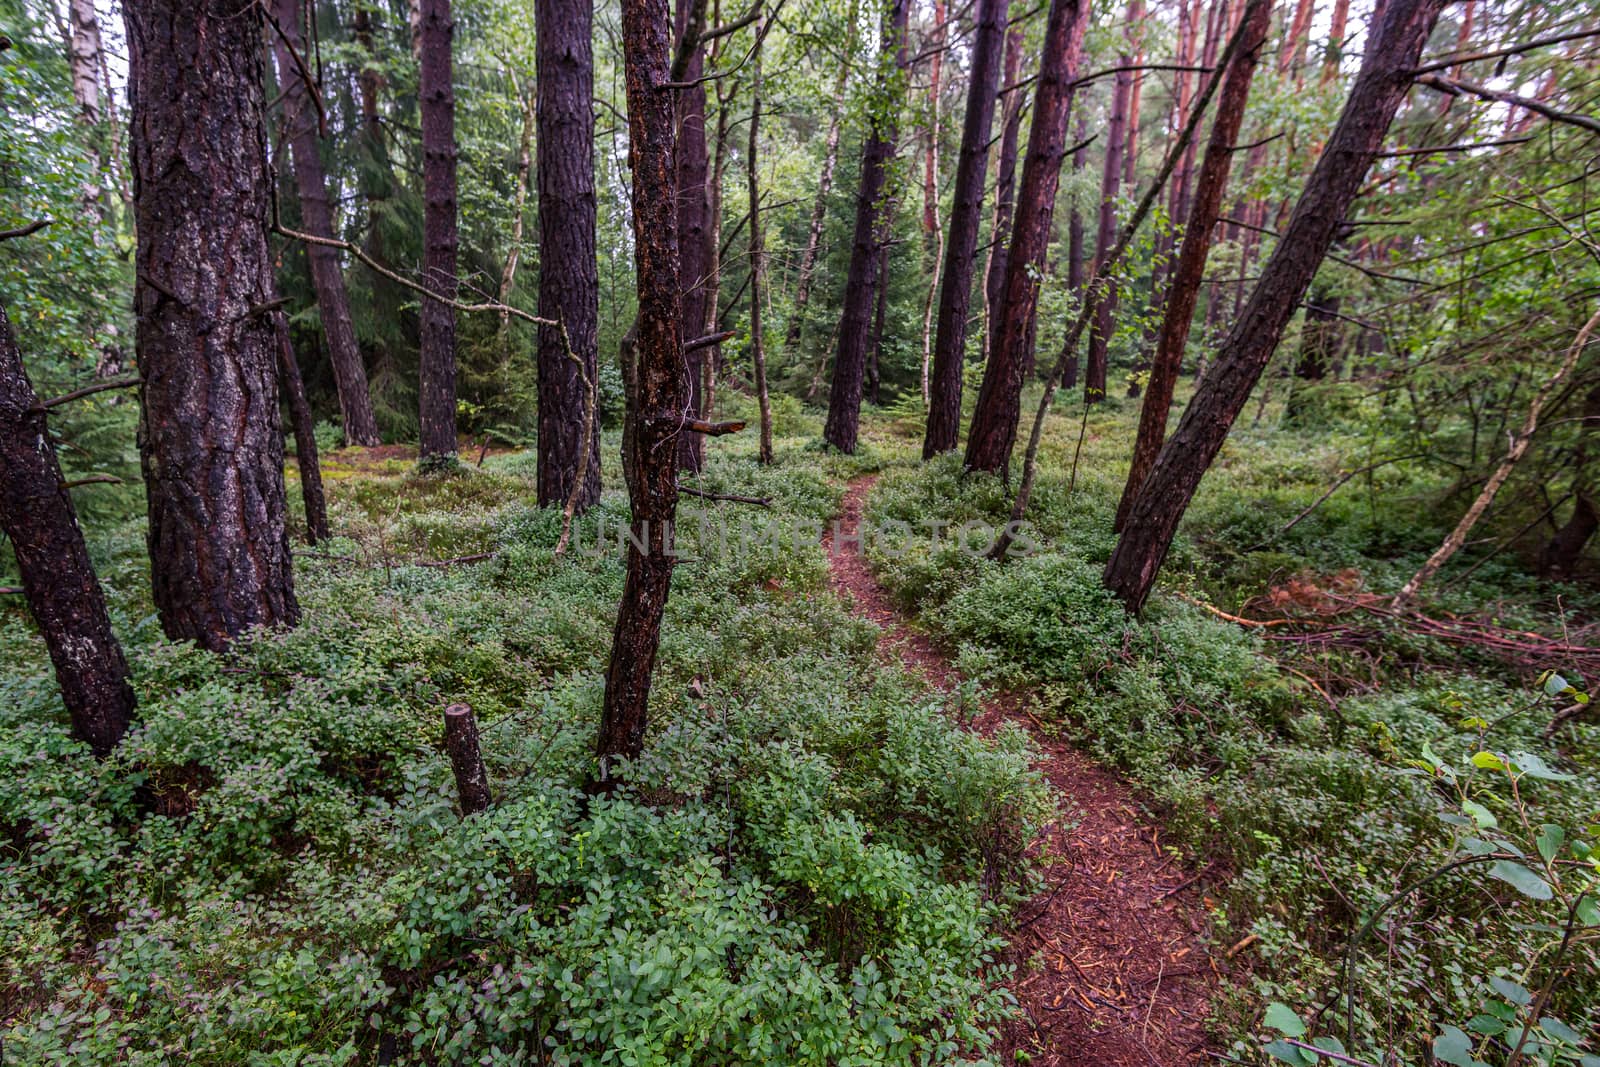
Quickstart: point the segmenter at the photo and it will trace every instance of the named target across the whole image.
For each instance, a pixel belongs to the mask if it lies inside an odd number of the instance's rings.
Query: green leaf
[[[1559,852],[1565,841],[1565,831],[1563,827],[1553,824],[1544,824],[1536,842],[1539,853],[1547,863],[1552,861]]]
[[[1512,754],[1511,759],[1516,771],[1527,777],[1543,780],[1556,781],[1575,781],[1576,776],[1555,771],[1538,756],[1532,753],[1518,751]]]
[[[1434,1058],[1438,1061],[1460,1067],[1478,1067],[1479,1062],[1471,1055],[1472,1039],[1461,1030],[1452,1026],[1444,1026],[1442,1034],[1434,1039],[1433,1046]]]
[[[1561,1041],[1574,1045],[1580,1045],[1584,1043],[1584,1037],[1559,1019],[1547,1016],[1540,1018],[1539,1025],[1547,1035]]]
[[[1476,753],[1470,758],[1470,762],[1477,767],[1489,770],[1504,770],[1506,765],[1502,758],[1498,754],[1487,751],[1481,751]]]
[[[1494,1036],[1504,1032],[1506,1024],[1503,1020],[1489,1014],[1478,1014],[1469,1019],[1465,1025],[1468,1030],[1488,1036]]]
[[[1553,895],[1552,889],[1541,876],[1522,864],[1501,860],[1492,865],[1489,871],[1490,876],[1507,883],[1525,896],[1535,900],[1550,900]]]
[[[1462,803],[1463,810],[1474,819],[1479,828],[1483,829],[1498,828],[1498,821],[1494,814],[1481,804],[1466,798]]]
[[[1572,687],[1560,673],[1550,672],[1544,680],[1543,687],[1546,694],[1552,696],[1560,695]]]
[[[1295,1038],[1302,1037],[1308,1028],[1298,1015],[1290,1007],[1278,1002],[1268,1004],[1264,1018],[1264,1025],[1280,1032],[1288,1037]]]
[[[1524,987],[1513,981],[1499,977],[1491,977],[1488,982],[1495,990],[1515,1005],[1525,1006],[1532,1002],[1532,994]]]
[[[1290,1064],[1294,1067],[1308,1067],[1316,1062],[1317,1058],[1314,1054],[1309,1054],[1284,1040],[1276,1040],[1264,1046],[1263,1051],[1279,1061]]]

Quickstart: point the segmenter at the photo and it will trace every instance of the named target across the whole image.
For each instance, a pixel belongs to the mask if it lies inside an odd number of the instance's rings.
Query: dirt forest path
[[[1017,698],[987,699],[972,728],[986,733],[1013,719],[1029,731],[1041,752],[1037,766],[1057,795],[1063,816],[1046,828],[1029,852],[1042,877],[1042,893],[1020,910],[1009,936],[1008,960],[1019,968],[1013,991],[1024,1011],[999,1034],[996,1062],[1026,1062],[1038,1067],[1163,1067],[1208,1062],[1204,1022],[1211,997],[1222,978],[1201,940],[1205,912],[1198,897],[1196,873],[1161,848],[1161,827],[1149,820],[1129,786],[1068,745],[1045,736]],[[831,528],[824,539],[834,590],[851,602],[855,613],[881,626],[880,655],[895,656],[942,691],[952,691],[962,679],[942,650],[926,636],[910,629],[867,567],[857,537],[865,502],[877,476],[863,476],[848,484],[838,521],[844,547],[835,553]]]

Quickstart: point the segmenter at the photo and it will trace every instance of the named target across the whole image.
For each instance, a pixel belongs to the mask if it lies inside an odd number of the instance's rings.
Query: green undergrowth
[[[627,511],[619,490],[579,521],[572,551],[556,559],[560,514],[532,506],[534,457],[515,453],[435,477],[333,460],[329,487],[336,538],[296,560],[304,622],[295,632],[254,635],[220,658],[163,641],[148,607],[137,522],[94,531],[114,614],[136,675],[139,721],[115,755],[101,764],[68,737],[43,648],[15,608],[0,621],[0,1030],[8,1063],[370,1064],[387,1040],[407,1063],[886,1064],[981,1062],[992,1025],[1008,1008],[996,955],[1000,915],[1026,886],[1020,852],[1047,809],[1024,736],[1011,730],[987,741],[959,729],[921,683],[876,661],[875,631],[827,594],[826,562],[816,545],[719,552],[696,540],[676,572],[656,673],[648,747],[616,797],[584,799],[622,570],[614,536]],[[748,442],[721,442],[694,483],[707,491],[771,497],[770,509],[698,501],[710,522],[821,523],[835,512],[842,481],[877,461],[821,453],[810,422],[780,442],[777,468],[755,470]],[[496,805],[463,822],[440,740],[442,706],[460,700],[477,710]],[[436,568],[419,564],[488,553],[490,558]]]
[[[1379,616],[1355,617],[1362,639],[1309,652],[1215,617],[1196,601],[1249,616],[1257,598],[1292,579],[1353,594],[1397,589],[1446,533],[1455,512],[1437,505],[1447,483],[1400,464],[1334,496],[1284,534],[1281,530],[1327,489],[1363,443],[1324,434],[1315,443],[1283,430],[1241,427],[1205,480],[1143,619],[1130,619],[1100,582],[1137,413],[1136,404],[1111,402],[1080,424],[1081,406],[1051,418],[1027,533],[1039,551],[998,565],[954,544],[868,547],[877,574],[924,626],[953,643],[967,672],[1030,694],[1040,718],[1130,777],[1147,793],[1170,841],[1179,842],[1215,886],[1211,936],[1220,951],[1237,945],[1242,982],[1224,996],[1217,1022],[1241,1062],[1314,1063],[1319,1057],[1281,1042],[1265,1053],[1256,1033],[1319,1041],[1368,1062],[1504,1063],[1527,1025],[1523,1062],[1571,1062],[1594,1051],[1551,1035],[1593,1033],[1600,1020],[1599,916],[1588,854],[1600,829],[1600,727],[1591,713],[1546,736],[1553,713],[1581,697],[1584,684],[1567,663],[1512,663],[1420,638]],[[1490,561],[1464,580],[1472,555],[1443,573],[1424,610],[1465,613],[1557,634],[1587,618],[1592,591],[1538,583],[1514,554]],[[955,454],[925,465],[905,461],[886,470],[868,503],[868,524],[1004,523],[1010,498],[998,478],[964,475]],[[1382,905],[1382,916],[1354,951],[1353,998],[1342,998],[1343,962],[1354,931]],[[1265,1003],[1293,1005],[1308,1024],[1262,1028]],[[1477,851],[1484,856],[1409,892],[1411,882]],[[1546,824],[1563,830],[1553,858],[1542,856]],[[1535,676],[1548,668],[1566,675],[1546,693]],[[1491,869],[1495,847],[1523,855]],[[1558,953],[1569,914],[1579,935]],[[1492,983],[1509,983],[1528,995],[1504,997]],[[1083,430],[1075,490],[1070,466]],[[1558,977],[1541,1003],[1536,995],[1553,973]]]

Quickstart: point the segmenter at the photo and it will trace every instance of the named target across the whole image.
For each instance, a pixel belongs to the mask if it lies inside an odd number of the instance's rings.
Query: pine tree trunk
[[[968,436],[964,465],[970,469],[999,473],[1007,466],[1016,436],[1023,378],[1032,358],[1033,328],[1041,276],[1050,235],[1061,166],[1065,156],[1068,114],[1087,21],[1082,0],[1052,0],[1046,28],[1033,114],[1009,248],[999,336],[988,361]]]
[[[1218,350],[1203,387],[1185,411],[1177,430],[1163,448],[1128,514],[1125,528],[1105,570],[1105,583],[1132,610],[1139,610],[1146,600],[1181,519],[1204,474],[1221,447],[1336,236],[1411,84],[1411,74],[1445,0],[1388,0],[1366,59],[1337,122],[1250,300]]]
[[[880,257],[884,252],[882,237],[888,215],[883,192],[897,137],[898,101],[886,102],[888,114],[875,116],[863,150],[852,252],[847,277],[824,441],[845,454],[855,453],[861,401],[880,271]],[[906,65],[906,29],[910,0],[890,0],[882,22],[882,50],[900,70]]]
[[[1335,0],[1331,15],[1329,35],[1320,81],[1325,85],[1333,81],[1338,76],[1345,48],[1350,6],[1350,0]],[[1466,24],[1470,27],[1473,4],[1470,0],[1466,6]],[[1446,101],[1453,99],[1447,96]]]
[[[676,92],[676,166],[679,231],[680,283],[683,287],[680,335],[687,341],[700,336],[707,318],[706,277],[711,256],[707,244],[707,192],[709,164],[705,126],[706,94],[703,84]],[[688,371],[688,416],[698,418],[702,410],[704,349],[697,349],[683,355]],[[676,35],[693,34],[697,40],[704,28],[706,0],[677,0]],[[684,433],[678,437],[679,466],[688,471],[699,471],[703,463],[704,439],[700,434]],[[682,80],[694,81],[704,73],[704,47],[694,45]]]
[[[790,360],[797,358],[815,273],[837,158],[845,107],[849,67],[841,66],[836,78],[829,129],[825,141],[824,155],[808,230],[807,241],[799,264],[792,310],[785,341],[785,351]]]
[[[613,789],[619,772],[616,759],[637,759],[643,748],[651,680],[673,568],[671,532],[677,501],[677,451],[672,440],[680,431],[686,396],[679,326],[681,312],[675,178],[673,101],[664,84],[669,80],[668,53],[671,22],[666,0],[622,0],[621,11],[633,179],[632,194],[638,300],[637,343],[637,402],[629,487],[634,538],[629,544],[625,585],[617,616],[597,746],[599,789]]]
[[[1116,238],[1116,211],[1121,189],[1133,77],[1132,72],[1122,71],[1116,75],[1110,113],[1108,119],[1096,242],[1096,274],[1105,277],[1104,258]],[[1087,404],[1098,403],[1106,397],[1110,338],[1114,329],[1117,294],[1116,286],[1107,278],[1105,292],[1099,301],[1090,332],[1084,379],[1084,399]],[[1131,64],[1131,57],[1124,52],[1119,59],[1122,65]],[[1130,17],[1133,7],[1139,0],[1130,0]]]
[[[362,170],[362,186],[367,205],[367,253],[382,261],[383,247],[379,204],[390,196],[392,174],[379,105],[380,96],[385,80],[378,66],[379,60],[370,8],[367,3],[357,3],[353,16],[353,37],[361,52],[361,63],[357,76],[361,117],[361,145],[366,165]]]
[[[112,630],[102,594],[50,439],[45,414],[29,381],[4,307],[0,307],[0,529],[12,544],[28,605],[46,644],[75,734],[99,756],[106,756],[124,735],[135,704],[124,654]]]
[[[1202,163],[1190,217],[1174,269],[1165,314],[1156,345],[1129,472],[1113,529],[1121,533],[1130,508],[1163,445],[1168,417],[1203,278],[1213,230],[1218,220],[1234,147],[1241,128],[1251,84],[1271,18],[1271,0],[1247,0],[1243,16],[1244,32],[1222,83],[1216,116]]]
[[[279,382],[290,414],[291,428],[295,438],[296,456],[307,522],[308,542],[313,545],[330,537],[315,429],[315,419],[305,393],[302,377],[292,344],[286,317],[279,313],[277,317],[279,334],[278,357]]]
[[[934,352],[927,425],[922,453],[924,460],[957,447],[960,424],[967,327],[979,226],[981,221],[990,140],[1002,54],[1008,0],[979,0],[960,153],[957,165]]]
[[[450,0],[421,0],[419,104],[422,130],[424,200],[424,284],[438,299],[423,298],[421,306],[419,396],[422,461],[452,460],[457,453],[455,313],[451,303],[457,296],[457,188],[452,46],[454,28]]]
[[[772,417],[768,388],[764,343],[762,314],[765,295],[765,257],[760,206],[759,171],[758,165],[759,131],[762,103],[762,75],[761,44],[764,34],[764,19],[758,18],[755,24],[756,42],[752,76],[752,107],[749,123],[746,161],[749,206],[751,291],[750,305],[753,365],[760,417],[758,463],[770,466],[774,461],[772,437]]]
[[[299,620],[289,549],[277,387],[278,329],[268,309],[276,299],[268,231],[271,197],[262,109],[262,12],[227,0],[131,0],[123,5],[130,56],[132,154],[135,182],[137,352],[143,388],[140,446],[147,498],[153,598],[165,634],[218,651],[250,627],[292,625]]]
[[[293,55],[306,59],[305,38],[300,24],[301,0],[271,0],[273,15],[281,32],[273,35],[279,86],[283,100],[282,134],[290,147],[303,228],[315,237],[336,238],[333,208],[329,199],[319,140],[317,118],[304,77]],[[338,248],[310,243],[305,249],[316,295],[320,320],[336,385],[346,443],[370,447],[381,443],[371,402],[365,368],[355,332]]]
[[[983,341],[983,357],[986,364],[997,343],[1003,302],[1008,250],[1007,246],[1013,221],[1016,169],[1023,101],[1022,88],[1017,86],[1025,43],[1022,27],[1015,27],[1008,31],[1002,84],[1009,88],[1002,111],[1002,131],[997,168],[994,218],[991,229],[990,249],[985,276],[985,327]]]
[[[541,507],[564,507],[571,494],[581,465],[586,469],[576,510],[585,510],[599,500],[601,489],[598,421],[584,440],[584,379],[597,380],[598,278],[594,160],[592,5],[589,0],[536,0],[537,48],[537,172],[539,240],[539,316],[562,323],[562,327],[538,327],[538,428],[537,499]],[[585,448],[590,456],[586,465],[581,462]]]
[[[1070,200],[1070,211],[1068,223],[1068,291],[1083,299],[1087,295],[1083,292],[1086,265],[1085,226],[1075,182],[1074,190]],[[1081,110],[1077,120],[1075,137],[1077,145],[1072,155],[1072,170],[1075,178],[1087,167],[1087,117]],[[1077,386],[1079,377],[1079,357],[1075,351],[1068,356],[1063,375],[1063,387],[1070,390]]]
[[[728,117],[736,86],[717,82],[717,123],[709,189],[707,247],[710,258],[707,266],[706,319],[699,332],[701,336],[718,332],[722,267],[722,235],[723,181],[726,170],[730,141]],[[721,365],[721,346],[719,342],[707,349],[703,362],[702,410],[709,415],[716,410],[718,372]],[[714,64],[719,61],[726,38],[715,41],[709,59]],[[714,0],[713,22],[720,25],[720,2]]]

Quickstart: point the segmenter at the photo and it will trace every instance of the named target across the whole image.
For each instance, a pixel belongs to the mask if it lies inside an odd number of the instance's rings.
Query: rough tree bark
[[[922,454],[924,460],[957,447],[962,403],[962,376],[965,360],[966,335],[979,226],[981,219],[990,140],[1001,62],[1008,0],[979,0],[960,153],[957,164],[934,351],[929,408]]]
[[[1340,228],[1410,86],[1411,74],[1445,0],[1390,0],[1375,28],[1374,40],[1337,123],[1251,298],[1219,349],[1201,391],[1185,411],[1177,430],[1162,450],[1128,514],[1124,530],[1105,570],[1105,582],[1132,611],[1143,607],[1179,523],[1204,474],[1220,448]]]
[[[1021,26],[1008,30],[1002,84],[1009,87],[1002,110],[1002,132],[997,164],[994,219],[992,224],[988,261],[985,274],[985,328],[983,340],[983,356],[986,363],[998,340],[1001,305],[1003,301],[1008,250],[1006,242],[1009,238],[1014,212],[1016,165],[1024,96],[1018,81],[1025,41]]]
[[[564,327],[538,327],[538,426],[537,499],[540,506],[563,507],[571,494],[585,448],[589,454],[578,511],[597,503],[601,490],[598,422],[584,440],[584,379],[597,380],[598,280],[594,154],[592,7],[590,0],[536,0],[537,172],[540,249],[538,309],[541,317],[562,323]],[[577,362],[568,356],[568,343]]]
[[[1168,302],[1152,360],[1151,375],[1142,408],[1130,469],[1113,528],[1121,533],[1134,499],[1154,463],[1164,440],[1168,416],[1203,278],[1212,235],[1218,219],[1234,148],[1242,123],[1251,83],[1271,20],[1271,0],[1247,0],[1242,18],[1243,33],[1222,82],[1216,116],[1201,166],[1190,215],[1171,280]]]
[[[136,248],[136,337],[143,401],[139,440],[146,490],[154,603],[166,635],[218,651],[252,626],[294,625],[298,619],[288,538],[277,386],[278,330],[270,311],[276,299],[268,237],[271,198],[262,110],[262,12],[245,0],[131,0],[123,5],[130,56]]]
[[[1123,70],[1116,74],[1108,121],[1096,242],[1096,275],[1106,279],[1105,258],[1116,237],[1117,209],[1125,167],[1125,155],[1128,137],[1128,124],[1134,76],[1132,71]],[[1084,399],[1089,405],[1105,399],[1107,389],[1109,343],[1115,324],[1117,289],[1108,278],[1090,330],[1084,377]],[[1130,32],[1142,0],[1129,0],[1128,24]],[[1125,51],[1119,55],[1119,63],[1127,67],[1134,62],[1131,54]]]
[[[1076,128],[1076,147],[1072,155],[1072,168],[1075,184],[1069,203],[1070,209],[1068,224],[1068,291],[1082,298],[1085,278],[1085,226],[1075,179],[1087,167],[1087,116],[1080,111]],[[1068,355],[1063,375],[1063,388],[1070,389],[1077,387],[1079,373],[1079,357],[1075,351]]]
[[[686,341],[701,336],[707,319],[707,275],[711,257],[708,245],[708,155],[705,125],[706,95],[703,83],[675,92],[677,206],[679,225],[680,282],[682,286],[680,334]],[[697,40],[704,31],[707,0],[676,0],[676,31],[679,55],[688,44],[688,61],[681,73],[682,81],[696,82],[704,72],[704,48]],[[703,408],[703,367],[707,351],[699,348],[683,356],[688,369],[689,417],[699,418]],[[678,437],[679,465],[689,471],[699,471],[703,463],[704,437],[686,432]]]
[[[944,0],[933,0],[934,29],[928,47],[932,52],[929,62],[928,115],[925,133],[922,226],[929,278],[924,307],[920,385],[924,407],[929,406],[931,399],[930,373],[934,338],[934,316],[936,296],[941,286],[945,252],[945,236],[939,217],[938,188],[939,142],[942,125],[941,80],[947,35],[946,6]]]
[[[450,303],[457,296],[457,188],[452,46],[454,28],[450,0],[421,0],[419,102],[422,131],[424,201],[424,283],[439,299],[423,298],[421,307],[419,396],[422,461],[452,460],[457,452],[455,314]]]
[[[47,646],[75,735],[100,756],[108,755],[125,732],[135,704],[124,654],[111,628],[103,597],[49,436],[46,415],[30,383],[4,307],[0,305],[0,529],[12,543],[27,602]]]
[[[671,93],[662,86],[669,81],[668,51],[671,22],[666,0],[623,0],[621,10],[633,179],[632,198],[638,296],[636,418],[632,436],[629,486],[634,540],[629,543],[626,578],[607,672],[602,717],[597,744],[597,789],[612,790],[617,780],[616,759],[635,759],[643,749],[651,678],[674,564],[671,537],[678,495],[676,435],[681,432],[687,393],[681,349],[673,105]]]
[[[764,343],[762,313],[765,296],[765,256],[761,218],[758,159],[759,127],[762,104],[762,63],[761,48],[764,35],[764,18],[758,18],[755,24],[756,41],[752,75],[752,107],[749,123],[746,160],[749,208],[751,292],[750,305],[753,367],[760,417],[758,463],[770,466],[774,460],[772,438],[772,418],[768,387]]]
[[[847,276],[824,441],[847,455],[855,452],[872,317],[875,309],[886,202],[884,187],[897,136],[898,92],[893,100],[880,100],[863,150],[853,246]],[[906,27],[911,0],[889,0],[881,25],[883,55],[893,56],[895,85],[898,90],[899,72],[906,66]]]
[[[337,238],[319,142],[317,117],[306,81],[297,61],[305,62],[305,39],[300,22],[302,0],[271,0],[272,16],[278,25],[273,37],[282,107],[282,135],[289,145],[303,228],[316,237]],[[310,243],[305,248],[338,397],[346,443],[370,447],[381,442],[372,407],[366,373],[356,336],[338,248]]]
[[[330,537],[330,533],[315,432],[315,419],[305,393],[301,372],[293,349],[286,317],[280,311],[277,315],[279,336],[278,353],[279,382],[290,414],[291,427],[295,440],[297,462],[307,520],[308,542],[313,545]]]
[[[968,436],[964,465],[970,469],[999,473],[1007,466],[1016,435],[1023,378],[1032,356],[1033,326],[1045,253],[1049,240],[1060,171],[1065,154],[1068,114],[1087,21],[1083,0],[1052,0],[1045,33],[1033,114],[1009,248],[999,336],[988,360]]]

